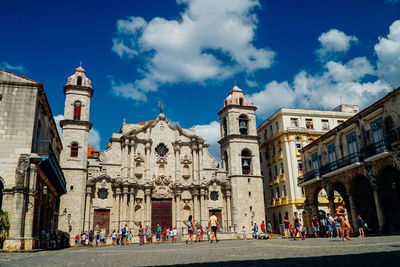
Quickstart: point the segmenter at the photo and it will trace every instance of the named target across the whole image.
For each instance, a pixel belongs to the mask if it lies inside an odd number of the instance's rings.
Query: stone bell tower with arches
[[[88,137],[92,124],[89,120],[90,108],[90,103],[93,93],[91,82],[86,76],[86,72],[80,65],[73,75],[68,78],[67,83],[64,87],[65,101],[64,118],[60,123],[62,131],[62,140],[63,148],[60,159],[67,186],[67,194],[61,197],[60,210],[60,214],[66,209],[66,213],[59,216],[59,229],[70,233],[72,239],[74,234],[82,232],[83,228],[83,224],[86,188],[87,170]]]
[[[222,164],[223,168],[228,172],[228,178],[231,184],[232,200],[232,224],[236,226],[238,232],[243,225],[250,229],[254,223],[259,223],[265,219],[265,215],[263,189],[263,183],[261,174],[258,138],[256,126],[256,117],[255,112],[257,108],[248,102],[245,98],[242,90],[235,85],[224,102],[224,106],[219,112],[220,119],[221,139],[219,142],[221,150]]]

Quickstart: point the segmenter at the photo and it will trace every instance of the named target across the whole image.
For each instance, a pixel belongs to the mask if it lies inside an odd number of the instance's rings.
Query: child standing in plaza
[[[246,227],[243,225],[242,231],[243,239],[246,240]]]

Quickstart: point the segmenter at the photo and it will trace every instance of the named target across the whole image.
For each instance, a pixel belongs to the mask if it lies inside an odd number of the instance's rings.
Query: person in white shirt
[[[172,231],[173,237],[172,242],[176,242],[177,238],[177,230],[175,227]]]

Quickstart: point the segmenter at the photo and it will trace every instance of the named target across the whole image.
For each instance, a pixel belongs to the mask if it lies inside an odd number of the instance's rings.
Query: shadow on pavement
[[[327,264],[331,266],[382,266],[388,264],[392,266],[399,266],[400,260],[400,251],[396,251],[392,252],[384,252],[370,253],[358,254],[338,255],[332,256],[310,257],[280,259],[253,260],[235,261],[210,262],[204,263],[185,264],[173,265],[178,267],[191,266],[244,266],[248,267],[259,266],[326,266]]]

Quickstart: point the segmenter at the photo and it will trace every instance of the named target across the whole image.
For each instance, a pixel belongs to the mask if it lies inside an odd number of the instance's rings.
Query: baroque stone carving
[[[102,162],[107,162],[108,161],[108,157],[104,154],[106,153],[104,153],[99,156],[99,160]]]
[[[218,192],[216,191],[212,191],[210,194],[210,199],[214,201],[217,201],[219,196]]]
[[[154,180],[154,189],[152,193],[152,196],[158,198],[164,198],[171,197],[173,194],[173,192],[170,186],[172,182],[172,181],[171,177],[164,176],[160,176]]]
[[[29,156],[25,154],[24,154],[20,156],[18,160],[18,165],[17,165],[15,177],[16,181],[16,185],[17,187],[21,187],[24,186],[25,180],[25,176],[27,169],[29,165]]]
[[[191,157],[187,155],[183,155],[185,156],[181,159],[181,164],[191,164],[192,162]]]

